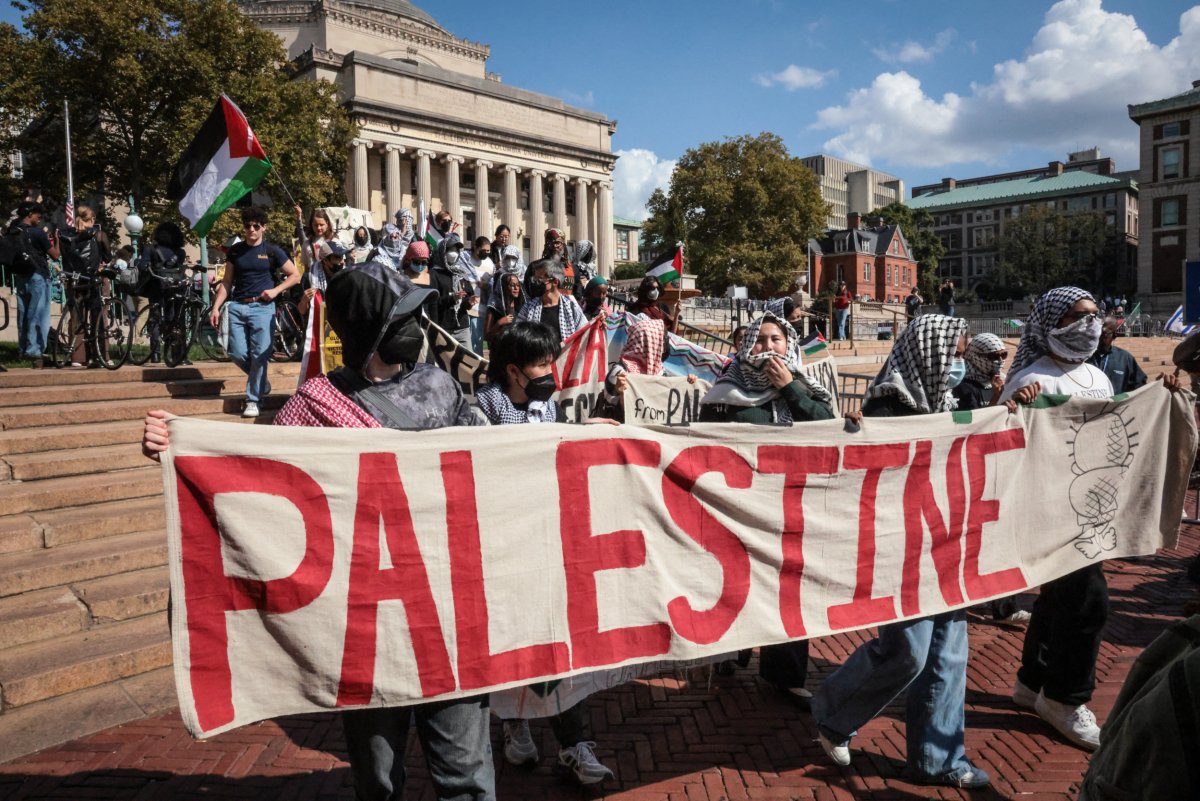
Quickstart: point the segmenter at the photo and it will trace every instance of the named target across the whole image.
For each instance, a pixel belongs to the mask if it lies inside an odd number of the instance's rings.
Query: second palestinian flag
[[[223,93],[213,110],[177,163],[168,188],[168,199],[178,201],[181,214],[188,220],[193,230],[201,236],[207,235],[218,216],[259,184],[271,168],[270,162],[240,109]]]
[[[827,348],[827,342],[820,332],[814,329],[812,333],[800,343],[800,348],[804,356],[812,356]]]
[[[649,266],[646,275],[656,277],[663,287],[680,278],[683,268],[683,247],[680,242],[674,249],[662,255]]]

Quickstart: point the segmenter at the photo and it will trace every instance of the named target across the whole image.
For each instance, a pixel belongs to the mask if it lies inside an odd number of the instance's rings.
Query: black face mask
[[[546,293],[546,283],[543,281],[534,279],[529,282],[529,293],[532,298],[539,298]]]
[[[803,329],[803,325],[802,321],[798,320],[791,323],[791,325],[796,334],[802,337],[804,334]]]
[[[368,236],[364,234],[360,234],[355,236],[355,241],[358,246],[363,246],[367,245],[368,241]]]
[[[425,340],[424,334],[415,315],[411,315],[390,325],[380,342],[376,351],[383,362],[389,365],[413,363],[419,359]]]
[[[438,225],[438,231],[444,234],[448,234],[450,231],[452,223],[448,220],[447,220]]]
[[[552,372],[543,376],[537,378],[529,379],[523,389],[529,400],[543,402],[550,400],[556,389],[556,383]]]

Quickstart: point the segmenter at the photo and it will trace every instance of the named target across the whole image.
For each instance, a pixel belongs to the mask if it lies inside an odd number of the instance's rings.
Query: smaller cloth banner
[[[480,387],[487,383],[487,360],[462,346],[452,335],[431,321],[426,321],[427,346],[422,361],[437,365],[451,375],[458,383],[467,397],[473,398]]]
[[[318,290],[311,298],[300,370],[297,387],[302,386],[307,380],[326,373],[324,343],[326,326],[322,296]]]
[[[822,385],[831,395],[831,404],[836,418],[841,418],[839,377],[836,360],[830,355],[824,359],[808,363],[801,368],[801,372],[811,379]]]

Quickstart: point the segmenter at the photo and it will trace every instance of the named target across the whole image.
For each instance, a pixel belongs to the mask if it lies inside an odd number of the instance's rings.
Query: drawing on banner
[[[1072,544],[1088,559],[1094,559],[1103,552],[1113,551],[1117,546],[1116,530],[1112,523],[1119,511],[1118,492],[1127,470],[1133,459],[1137,432],[1129,430],[1133,420],[1125,420],[1122,415],[1128,407],[1114,407],[1085,420],[1080,426],[1073,428],[1075,436],[1069,443],[1072,455],[1072,471],[1076,476],[1069,489],[1069,498],[1082,531]]]

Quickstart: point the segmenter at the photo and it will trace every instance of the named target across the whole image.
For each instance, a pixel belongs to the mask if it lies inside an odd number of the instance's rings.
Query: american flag
[[[65,219],[65,225],[68,227],[73,227],[75,223],[74,212],[74,206],[73,197],[69,197],[66,201],[64,209]]]

